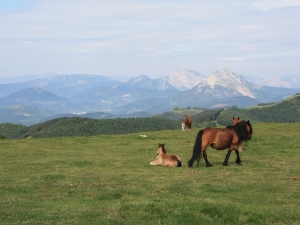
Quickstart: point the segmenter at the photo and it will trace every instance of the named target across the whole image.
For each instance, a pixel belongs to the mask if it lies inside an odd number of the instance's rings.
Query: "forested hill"
[[[46,138],[50,137],[71,136],[86,136],[108,134],[122,134],[136,132],[141,132],[161,130],[170,130],[181,129],[181,121],[177,121],[164,118],[153,117],[149,118],[128,118],[106,119],[101,120],[95,119],[77,117],[53,119],[45,122],[27,127],[26,126],[7,123],[0,124],[0,136],[7,138],[25,138],[30,136],[33,137],[41,137]]]
[[[287,123],[291,123],[300,122],[300,94],[298,94],[277,103],[261,104],[257,106],[244,109],[239,108],[235,108],[223,111],[218,117],[217,120],[218,124],[227,125],[231,124],[233,116],[239,117],[243,120],[249,120],[253,123],[260,122],[272,122]]]

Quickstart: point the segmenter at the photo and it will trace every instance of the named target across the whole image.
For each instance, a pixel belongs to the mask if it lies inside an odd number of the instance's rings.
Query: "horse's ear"
[[[239,117],[236,119],[240,120],[240,117]]]

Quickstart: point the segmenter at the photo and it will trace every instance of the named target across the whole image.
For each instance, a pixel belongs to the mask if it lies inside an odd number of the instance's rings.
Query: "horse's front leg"
[[[206,151],[207,153],[207,149],[206,149],[204,150],[203,151],[203,156],[205,160],[206,164],[206,167],[211,167],[214,165],[210,164],[209,160],[208,162],[207,154]]]
[[[229,147],[228,152],[226,155],[225,159],[223,163],[223,166],[228,166],[228,160],[231,154],[232,151]]]
[[[239,155],[239,151],[237,150],[235,150],[237,156],[236,161],[237,164],[242,165],[242,162]]]
[[[155,165],[156,166],[161,165],[160,162],[159,158],[157,156],[156,159],[154,161],[150,162],[150,165]]]
[[[242,141],[238,143],[236,147],[236,151],[237,150],[240,152],[242,152],[242,145],[243,141]]]

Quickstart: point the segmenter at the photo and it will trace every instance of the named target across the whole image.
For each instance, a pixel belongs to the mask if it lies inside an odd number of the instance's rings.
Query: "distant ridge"
[[[162,78],[152,79],[145,75],[134,77],[122,82],[100,75],[88,75],[84,74],[62,75],[52,76],[24,82],[5,84],[0,84],[0,108],[3,107],[3,113],[7,122],[7,111],[9,106],[21,106],[27,109],[34,107],[40,110],[51,111],[50,117],[62,114],[80,115],[88,113],[107,113],[101,118],[106,118],[108,114],[118,117],[125,117],[130,116],[134,113],[140,117],[148,114],[152,115],[169,111],[176,107],[198,107],[210,109],[216,108],[241,107],[247,107],[267,102],[280,101],[296,93],[300,92],[300,87],[297,89],[265,86],[261,86],[253,83],[246,80],[243,75],[239,75],[227,68],[213,72],[206,77],[195,71],[178,68],[167,76]],[[45,119],[42,112],[39,118],[28,113],[23,110],[23,115],[28,119],[17,121],[23,124],[35,123]],[[297,78],[293,78],[293,82],[297,82]],[[4,118],[0,114],[0,122]],[[12,121],[16,121],[12,117]]]

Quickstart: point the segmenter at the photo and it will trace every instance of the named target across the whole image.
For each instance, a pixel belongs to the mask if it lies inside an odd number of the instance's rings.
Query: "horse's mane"
[[[244,121],[240,121],[242,122],[238,122],[236,125],[232,126],[227,126],[228,129],[233,129],[237,135],[239,141],[246,141],[251,139],[252,133],[252,126],[248,120],[248,122]],[[247,128],[247,123],[250,128],[249,134]]]

